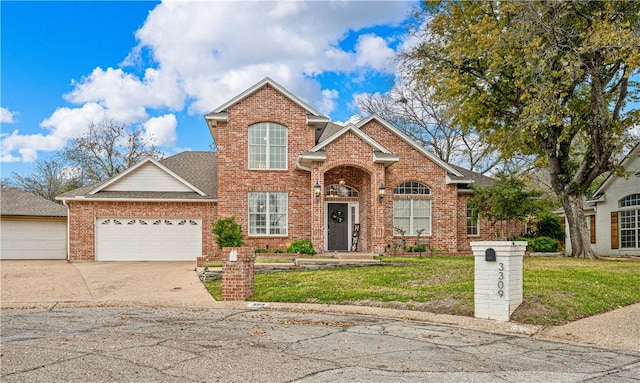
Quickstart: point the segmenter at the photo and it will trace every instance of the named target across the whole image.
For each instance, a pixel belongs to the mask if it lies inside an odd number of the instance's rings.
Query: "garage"
[[[63,206],[27,192],[16,188],[2,187],[0,195],[0,259],[4,260],[53,259],[67,259],[67,209]]]
[[[198,218],[164,218],[100,217],[95,220],[96,250],[96,261],[195,261],[202,253],[202,220]]]
[[[0,259],[66,259],[66,220],[60,221],[16,220],[2,219],[0,222],[1,242],[0,246],[1,250],[0,255]]]

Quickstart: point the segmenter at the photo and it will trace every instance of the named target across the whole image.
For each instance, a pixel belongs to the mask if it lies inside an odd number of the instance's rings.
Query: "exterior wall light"
[[[383,200],[385,195],[386,189],[384,185],[384,183],[382,183],[379,188],[379,203],[382,203]]]
[[[314,195],[316,203],[318,201],[319,201],[321,193],[321,186],[317,180],[314,186]]]

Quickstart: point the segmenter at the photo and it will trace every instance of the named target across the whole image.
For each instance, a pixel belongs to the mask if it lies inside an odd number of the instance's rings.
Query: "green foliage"
[[[497,146],[505,157],[525,155],[547,166],[554,192],[566,210],[570,228],[581,224],[582,207],[579,203],[597,177],[613,170],[615,156],[620,154],[633,127],[640,123],[640,109],[627,107],[640,93],[640,88],[634,78],[640,66],[640,1],[470,1],[444,0],[439,2],[431,2],[418,13],[417,32],[419,43],[402,55],[404,65],[422,85],[433,89],[435,101],[456,107],[450,112],[455,116],[453,123],[464,130],[474,129],[483,141]],[[572,249],[590,257],[594,256],[587,238],[572,236]]]
[[[271,252],[267,249],[259,248],[261,249],[255,249],[254,252],[256,254],[268,253]]]
[[[473,187],[474,195],[469,201],[469,206],[480,216],[490,221],[494,228],[499,221],[503,223],[502,231],[495,234],[504,238],[511,237],[509,221],[515,221],[524,222],[528,218],[544,208],[546,201],[539,199],[540,192],[533,190],[527,189],[524,182],[516,177],[505,174],[499,174],[493,185],[485,187]],[[507,227],[506,234],[504,228],[505,224]]]
[[[299,240],[293,241],[287,250],[287,253],[314,254],[316,253],[313,247],[312,243],[310,239]]]
[[[282,249],[276,249],[272,252],[275,253],[283,253],[286,252]]]
[[[243,237],[240,225],[236,221],[234,216],[231,217],[219,219],[213,223],[213,227],[212,232],[215,236],[215,241],[221,250],[224,247],[239,247],[243,245]]]
[[[556,239],[544,236],[540,236],[533,239],[533,252],[556,252],[559,247],[559,241]]]
[[[418,246],[409,246],[406,251],[408,252],[412,252],[417,253],[426,252],[426,246],[422,245]]]
[[[547,212],[539,215],[536,225],[536,236],[543,236],[553,238],[559,240],[564,240],[565,234],[561,223],[563,218],[561,216],[551,213]]]

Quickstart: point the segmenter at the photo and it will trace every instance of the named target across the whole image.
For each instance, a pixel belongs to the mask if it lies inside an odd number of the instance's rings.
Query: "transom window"
[[[619,211],[620,229],[620,248],[640,248],[640,209],[627,209]],[[619,208],[627,208],[636,206],[640,206],[640,194],[632,194],[619,200]]]
[[[425,184],[418,182],[411,181],[400,184],[393,189],[393,195],[430,195],[430,190]]]
[[[280,236],[287,235],[287,223],[288,197],[287,193],[277,192],[278,193],[262,192],[251,192],[248,194],[249,208],[249,236],[263,236],[267,235]]]
[[[409,181],[396,186],[393,190],[394,201],[393,202],[393,222],[394,228],[398,228],[404,231],[406,235],[417,235],[420,230],[422,235],[431,235],[431,209],[430,190],[426,185],[419,182]]]
[[[625,197],[620,200],[619,201],[619,207],[621,207],[640,206],[640,194],[632,194],[630,195]]]
[[[359,196],[359,192],[355,189],[349,186],[337,184],[325,186],[325,196],[329,198],[343,197],[344,198],[352,197],[356,198]]]
[[[249,169],[286,169],[287,165],[287,129],[285,126],[271,122],[262,122],[249,126],[248,130],[249,142],[248,153]]]

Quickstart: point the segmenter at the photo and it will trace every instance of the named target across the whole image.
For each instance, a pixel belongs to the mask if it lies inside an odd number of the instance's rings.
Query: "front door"
[[[328,234],[328,251],[349,251],[348,223],[348,203],[330,203],[327,205],[328,217],[328,226],[327,230]]]

